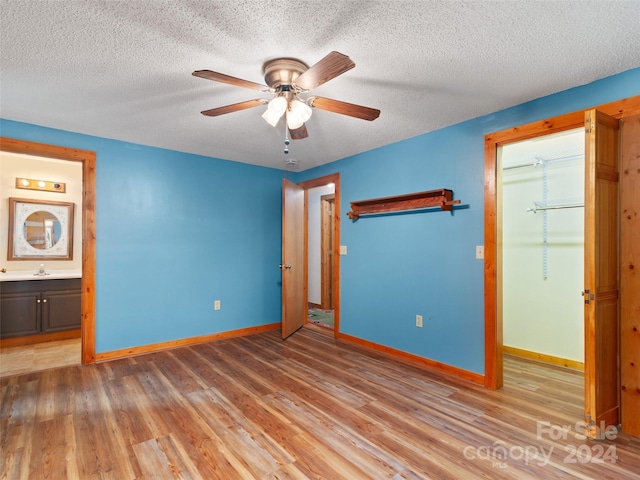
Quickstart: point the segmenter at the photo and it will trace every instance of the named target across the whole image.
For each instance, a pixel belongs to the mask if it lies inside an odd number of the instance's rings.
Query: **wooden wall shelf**
[[[446,189],[439,189],[402,195],[350,202],[351,211],[346,214],[353,220],[357,220],[362,215],[386,213],[387,212],[396,212],[437,207],[444,211],[451,211],[454,205],[459,204],[461,200],[453,200],[453,191]]]

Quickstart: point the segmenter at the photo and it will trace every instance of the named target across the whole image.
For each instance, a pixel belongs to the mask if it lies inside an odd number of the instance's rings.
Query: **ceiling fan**
[[[259,98],[203,111],[201,113],[207,116],[217,116],[267,104],[267,109],[262,116],[269,124],[275,127],[284,115],[286,119],[286,128],[293,140],[306,138],[308,134],[305,123],[312,115],[312,107],[370,121],[375,120],[380,114],[380,110],[322,97],[312,96],[305,98],[300,96],[355,67],[355,63],[346,55],[333,51],[311,67],[296,58],[278,58],[264,62],[263,73],[267,86],[209,70],[194,71],[193,75],[201,78],[259,91],[273,93],[274,97],[270,99]],[[285,142],[288,145],[288,136]]]

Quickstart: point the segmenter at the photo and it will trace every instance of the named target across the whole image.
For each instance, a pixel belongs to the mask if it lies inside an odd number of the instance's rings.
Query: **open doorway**
[[[5,376],[32,372],[54,367],[81,364],[81,297],[82,255],[82,163],[37,156],[0,151],[0,177],[4,186],[0,211],[0,243],[10,245],[11,256],[6,249],[2,253],[0,324],[0,335],[2,344],[0,375]],[[67,257],[56,258],[64,244],[68,245]],[[71,218],[57,218],[71,205]],[[68,225],[67,235],[62,235],[62,225]],[[9,228],[9,221],[15,217],[15,228]],[[47,189],[47,183],[41,179],[49,179],[51,186]],[[14,247],[18,255],[14,257]]]
[[[82,233],[81,257],[82,261],[81,298],[81,355],[83,364],[90,364],[95,362],[95,301],[96,241],[96,194],[96,152],[9,138],[0,136],[0,151],[16,154],[32,155],[47,158],[82,163],[82,202],[79,206],[82,211],[82,221],[80,226]]]
[[[308,263],[308,296],[307,300],[308,322],[329,329],[333,329],[335,324],[334,320],[333,251],[333,239],[335,224],[335,187],[334,183],[329,184],[309,189],[307,193]]]
[[[498,151],[498,162],[500,169],[499,204],[501,211],[502,251],[502,279],[503,345],[504,353],[584,372],[584,314],[583,301],[579,294],[583,287],[584,275],[584,129],[576,129],[504,145]]]
[[[549,408],[571,412],[577,418],[581,417],[584,399],[580,394],[584,388],[584,318],[583,299],[579,296],[584,280],[584,204],[585,140],[584,129],[576,129],[506,144],[498,149],[498,204],[500,221],[502,262],[501,274],[502,284],[503,358],[504,385],[550,393]],[[556,397],[551,392],[564,392]]]

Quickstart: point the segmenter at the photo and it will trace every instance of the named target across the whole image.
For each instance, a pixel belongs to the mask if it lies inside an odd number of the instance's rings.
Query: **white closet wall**
[[[567,208],[584,202],[584,133],[581,129],[503,146],[501,154],[502,168],[503,308],[503,344],[507,346],[566,359],[582,362],[584,356],[583,303],[582,294],[584,265],[584,208]],[[541,209],[541,205],[551,207],[547,210]]]

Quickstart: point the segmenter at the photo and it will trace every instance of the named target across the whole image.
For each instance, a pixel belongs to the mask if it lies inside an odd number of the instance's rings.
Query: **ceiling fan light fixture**
[[[269,110],[266,110],[263,114],[262,116],[265,121],[272,126],[275,127],[277,124],[282,115]]]
[[[265,120],[268,123],[272,126],[275,127],[287,108],[288,103],[285,97],[281,96],[278,96],[269,101],[267,109],[262,116]]]
[[[308,121],[312,114],[312,109],[308,105],[301,101],[294,98],[290,103],[289,108],[287,111],[287,124],[290,130],[294,130],[301,127],[306,121]]]

